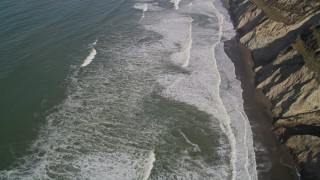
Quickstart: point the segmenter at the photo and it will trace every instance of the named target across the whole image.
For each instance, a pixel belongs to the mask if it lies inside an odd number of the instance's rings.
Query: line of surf
[[[179,4],[181,0],[171,0],[170,2],[174,4],[174,9],[177,10],[179,9]]]
[[[214,93],[218,95],[218,104],[221,104],[221,113],[217,112],[218,116],[221,114],[220,125],[227,137],[229,142],[231,151],[230,156],[230,163],[231,179],[236,179],[243,176],[247,176],[249,180],[251,175],[248,175],[248,149],[243,149],[247,147],[241,141],[247,138],[247,123],[245,120],[245,132],[244,136],[236,137],[233,120],[228,113],[229,113],[224,101],[220,94],[221,89],[219,89],[222,80],[218,70],[218,66],[216,64],[214,68],[218,71],[218,80],[214,87],[218,90]],[[178,22],[184,22],[183,26],[185,31],[182,33],[178,32],[180,36],[174,37],[167,32],[175,32],[175,29],[168,31],[178,23],[169,18],[160,25],[168,26],[164,31],[160,28],[148,27],[157,32],[163,33],[165,38],[164,42],[170,46],[170,41],[176,42],[179,52],[175,52],[170,56],[173,62],[183,66],[189,66],[190,56],[192,56],[190,64],[190,68],[193,68],[194,64],[193,58],[199,57],[198,56],[190,53],[192,49],[198,47],[197,34],[198,26],[196,17],[195,20],[194,27],[192,27],[192,18],[190,17],[191,21],[190,26],[187,17],[183,17],[183,21]],[[195,75],[191,77],[184,77],[178,76],[176,80],[169,81],[167,86],[167,82],[162,83],[166,84],[166,88],[162,95],[170,97],[174,97],[176,100],[188,103],[196,106],[200,109],[210,112],[215,111],[215,109],[205,109],[210,106],[203,106],[204,102],[199,103],[192,100],[199,97],[196,90],[192,91],[196,89],[197,85],[201,85],[201,83],[193,83],[192,87],[187,85],[187,81],[192,81]],[[220,45],[223,34],[224,23],[224,14],[218,11],[216,7],[212,4],[215,11],[214,13],[218,19],[219,30],[214,39],[215,43],[209,45],[210,47],[209,56],[201,57],[202,58],[210,57],[211,62],[211,55],[216,58],[217,58],[215,51],[217,45]],[[186,87],[189,92],[190,96],[176,94],[181,90],[176,86]],[[193,15],[200,11],[202,14],[203,6],[198,6],[198,2],[195,2]],[[180,0],[176,1],[172,0],[171,2],[175,4],[175,9],[179,8]],[[175,15],[179,12],[187,12],[181,4],[180,11],[171,14]],[[192,48],[192,31],[194,31],[194,43]],[[192,142],[189,141],[186,136],[182,134],[186,141],[191,144]],[[239,166],[239,162],[243,165],[247,166],[243,168]],[[189,5],[191,10],[192,2]],[[238,153],[245,153],[244,156]],[[190,32],[185,32],[189,29],[190,27]],[[200,71],[203,72],[203,67]],[[220,110],[219,106],[217,110]],[[210,13],[209,17],[211,17]]]
[[[236,150],[236,139],[234,133],[232,132],[231,123],[230,117],[227,116],[225,121],[222,121],[221,128],[225,133],[226,134],[230,144],[231,149],[230,158],[231,167],[232,171],[232,175],[231,179],[234,180],[235,180],[237,175],[236,164],[237,159]],[[220,43],[222,35],[222,29],[223,15],[219,13],[216,13],[218,20],[219,23],[218,40],[213,46],[213,57],[216,57],[215,54],[214,50],[218,43]],[[218,76],[219,81],[218,85],[220,86],[221,82],[221,76],[219,72],[218,73],[219,78]],[[219,100],[222,105],[223,105],[223,102],[220,96]],[[225,107],[223,109],[225,114],[228,114]],[[218,94],[220,94],[220,88],[218,88]],[[217,64],[215,68],[218,69]]]
[[[155,161],[156,160],[155,155],[153,151],[150,151],[149,157],[148,160],[149,160],[146,164],[147,168],[145,172],[144,177],[143,176],[142,180],[147,180],[150,176],[151,172],[153,168],[153,164]]]
[[[81,66],[82,67],[84,67],[90,64],[95,57],[97,53],[97,52],[93,47],[90,53],[86,58]]]
[[[97,52],[94,48],[95,44],[96,45],[98,41],[97,39],[91,46],[92,46],[90,53],[83,62],[81,66],[82,67],[84,67],[90,64],[95,57],[97,53]]]
[[[238,173],[237,169],[235,169],[237,166],[237,159],[238,161],[237,152],[237,140],[231,126],[232,122],[231,123],[231,118],[229,114],[229,112],[227,112],[227,108],[225,107],[224,109],[228,115],[226,120],[228,120],[223,123],[223,125],[222,129],[226,132],[231,146],[231,157],[232,175],[232,179],[237,179],[237,173]],[[252,178],[257,179],[256,167],[254,166],[252,170],[252,174],[249,173],[249,161],[248,163],[249,157],[249,146],[247,141],[250,140],[247,136],[248,136],[247,128],[250,128],[250,126],[245,115],[240,111],[238,106],[233,110],[238,112],[243,120],[245,130],[243,139],[244,139],[243,143],[245,143],[240,147],[244,146],[244,157],[245,155],[244,163],[244,167],[245,173],[247,176],[247,178],[251,180]],[[222,29],[224,26],[223,27],[223,23],[227,23],[225,21],[223,12],[220,12],[214,4],[213,5],[213,6],[216,10],[216,14],[218,18],[219,24],[219,41],[216,41],[218,42],[214,44],[214,49],[216,49],[216,47],[220,42],[221,44],[221,39],[223,34]],[[221,80],[222,82],[220,71],[218,71],[219,79],[219,85],[221,88]],[[253,151],[253,156],[254,160],[253,164],[255,165],[255,158],[254,153]],[[223,99],[220,95],[220,100],[222,103]],[[237,102],[237,100],[234,96],[235,99],[234,102]],[[220,94],[220,89],[220,87],[218,90]],[[213,50],[214,55],[215,57],[215,53]],[[222,8],[222,5],[218,5],[221,6]],[[216,66],[218,66],[217,63]],[[224,102],[223,105],[224,106]],[[252,137],[251,140],[252,141]]]
[[[201,151],[198,145],[191,142],[184,133],[180,130],[179,131],[182,136],[183,136],[187,143],[195,147],[195,148],[199,153]]]
[[[145,13],[148,9],[148,4],[145,3],[141,4],[140,3],[135,5],[134,4],[134,8],[140,10],[142,10],[142,15],[140,19],[140,21],[145,18]]]
[[[192,25],[193,19],[190,17],[189,16],[190,20],[189,34],[189,38],[186,48],[185,52],[186,50],[186,56],[185,63],[181,66],[186,67],[189,65],[191,53],[192,43]]]

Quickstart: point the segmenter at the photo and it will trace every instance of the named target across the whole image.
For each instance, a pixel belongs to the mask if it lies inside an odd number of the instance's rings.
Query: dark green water
[[[111,0],[105,1],[98,0],[40,1],[30,0],[21,2],[10,0],[5,0],[0,2],[0,126],[0,179],[171,179],[256,179],[257,177],[250,125],[243,111],[240,85],[235,77],[232,62],[224,55],[221,38],[231,38],[234,34],[225,12],[220,13],[221,5],[218,1],[203,0],[175,1],[162,0],[148,1]],[[219,72],[217,68],[217,59],[228,64]]]
[[[34,139],[38,133],[40,125],[44,123],[46,114],[52,107],[62,101],[65,97],[67,85],[66,78],[70,72],[70,65],[75,65],[86,56],[89,51],[87,45],[98,37],[99,32],[103,26],[107,23],[106,19],[111,16],[111,14],[121,3],[121,1],[108,1],[104,2],[100,1],[62,1],[58,2],[54,1],[25,1],[21,2],[13,1],[1,1],[0,4],[0,33],[0,48],[1,53],[0,68],[0,143],[0,168],[3,169],[7,167],[11,164],[15,157],[19,157],[24,154],[26,149]]]

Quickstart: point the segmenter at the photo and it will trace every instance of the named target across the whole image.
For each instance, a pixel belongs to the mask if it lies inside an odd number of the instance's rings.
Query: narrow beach
[[[269,106],[267,101],[263,94],[256,89],[254,83],[254,72],[252,69],[252,62],[250,53],[243,44],[240,44],[235,38],[224,42],[224,48],[226,53],[235,65],[236,75],[241,82],[241,86],[243,90],[244,108],[250,122],[252,128],[254,145],[256,157],[257,169],[259,179],[270,179],[293,180],[299,179],[295,169],[292,157],[281,146],[272,132],[272,116],[269,110]]]

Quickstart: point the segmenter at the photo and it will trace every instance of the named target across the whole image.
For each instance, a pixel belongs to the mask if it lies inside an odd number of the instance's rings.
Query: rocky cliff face
[[[247,48],[251,51],[256,74],[256,86],[261,89],[271,103],[271,110],[274,115],[274,131],[280,142],[284,144],[293,155],[297,163],[301,167],[300,171],[302,179],[320,179],[320,0],[229,0],[230,12],[234,20],[234,23],[239,35],[239,41],[247,46]]]

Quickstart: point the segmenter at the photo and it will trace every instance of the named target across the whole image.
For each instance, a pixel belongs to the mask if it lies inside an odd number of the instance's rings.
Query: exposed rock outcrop
[[[239,41],[245,45],[251,52],[256,74],[256,86],[261,89],[271,103],[271,110],[274,116],[274,131],[280,142],[284,144],[293,155],[297,163],[300,167],[301,179],[320,179],[320,0],[229,0],[229,8],[239,35]]]

